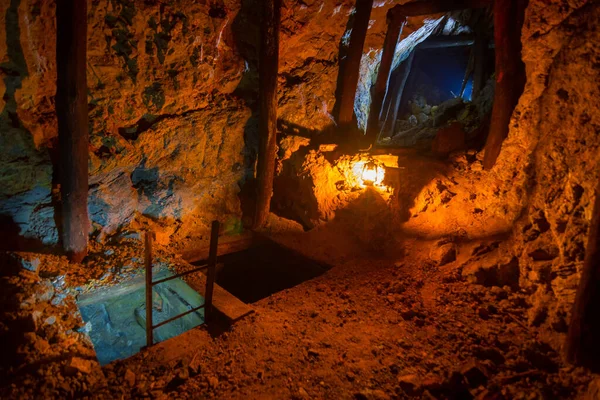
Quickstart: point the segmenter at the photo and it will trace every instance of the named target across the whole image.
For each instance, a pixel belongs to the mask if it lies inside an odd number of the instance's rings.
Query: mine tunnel
[[[596,1],[518,0],[6,0],[0,3],[0,274],[0,399],[117,399],[140,398],[233,399],[582,399],[600,399],[600,179],[600,67],[600,3]]]

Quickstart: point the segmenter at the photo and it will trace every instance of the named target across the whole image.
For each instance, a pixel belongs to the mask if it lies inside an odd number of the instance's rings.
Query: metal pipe
[[[155,286],[161,283],[172,280],[173,279],[181,277],[197,272],[204,270],[208,268],[208,265],[204,265],[197,268],[178,274],[174,275],[155,281],[151,282],[152,286]]]
[[[156,329],[173,321],[180,318],[197,311],[205,307],[206,303],[204,304],[199,306],[195,308],[189,310],[184,313],[180,314],[169,319],[161,322],[159,324],[152,326],[152,329]]]

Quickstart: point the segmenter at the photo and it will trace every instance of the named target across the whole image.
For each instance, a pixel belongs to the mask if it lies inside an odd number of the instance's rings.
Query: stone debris
[[[77,373],[88,374],[92,372],[93,365],[92,361],[77,357],[73,357],[68,363],[65,367],[65,373],[68,375],[74,375]]]

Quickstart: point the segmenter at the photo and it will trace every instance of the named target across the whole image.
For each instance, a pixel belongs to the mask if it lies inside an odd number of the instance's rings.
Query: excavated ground
[[[527,296],[508,287],[486,287],[469,283],[461,275],[462,255],[472,252],[473,243],[457,243],[458,260],[441,266],[432,260],[432,253],[444,245],[412,238],[396,244],[397,251],[382,256],[364,251],[344,228],[343,221],[335,221],[308,233],[295,232],[277,236],[280,242],[334,267],[323,275],[254,303],[256,314],[237,323],[228,332],[209,332],[203,328],[195,329],[124,361],[118,361],[101,369],[91,361],[94,353],[84,344],[74,344],[57,357],[55,347],[62,339],[48,333],[47,320],[28,354],[30,366],[13,369],[12,380],[1,392],[2,398],[169,398],[336,398],[381,399],[410,397],[444,399],[523,399],[594,398],[600,393],[600,381],[584,369],[569,367],[544,339],[542,330],[527,325]],[[46,349],[40,346],[40,337],[47,336]],[[68,324],[66,316],[60,323]]]

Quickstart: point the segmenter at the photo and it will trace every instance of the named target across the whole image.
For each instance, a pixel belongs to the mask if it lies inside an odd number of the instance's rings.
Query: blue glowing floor
[[[142,276],[131,282],[117,286],[98,290],[79,299],[78,304],[81,315],[86,324],[85,329],[88,333],[94,346],[99,363],[104,365],[115,360],[129,357],[140,351],[142,347],[146,345],[146,310],[144,277]],[[159,323],[203,304],[205,300],[181,279],[177,278],[154,286],[153,297],[153,325]],[[204,322],[204,310],[202,309],[183,317],[154,330],[154,342],[157,343],[176,336]],[[154,275],[154,280],[159,280],[172,274],[168,271],[162,271]]]

